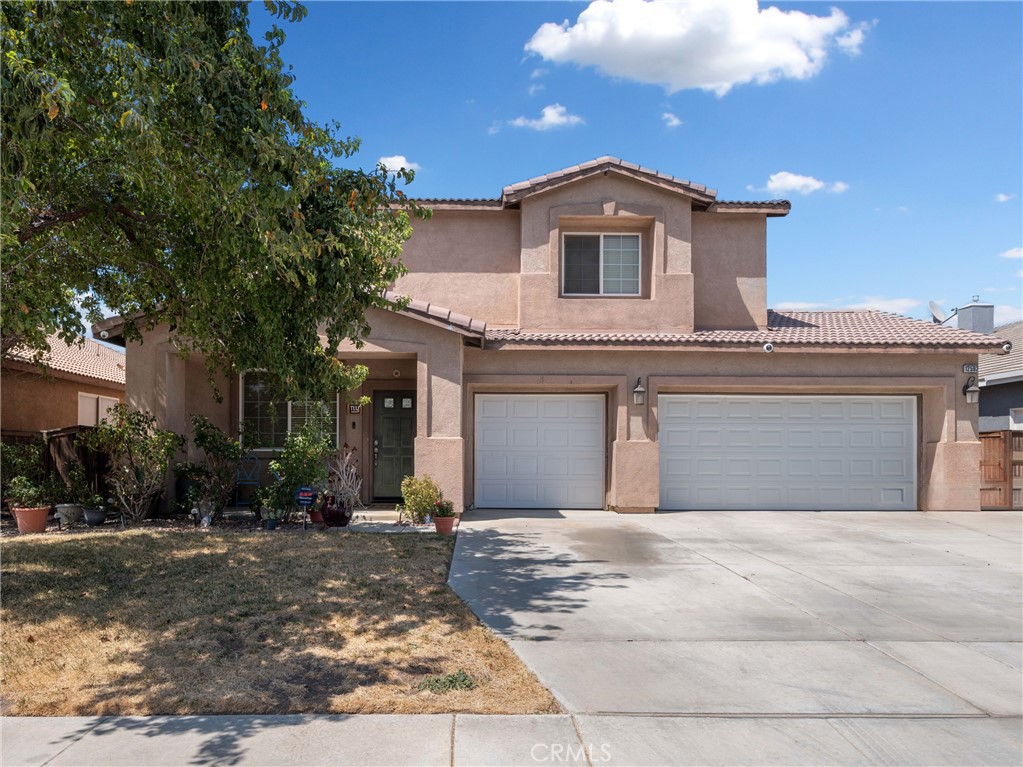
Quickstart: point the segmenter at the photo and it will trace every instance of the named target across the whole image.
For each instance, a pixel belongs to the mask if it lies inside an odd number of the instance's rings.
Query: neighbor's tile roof
[[[53,372],[73,374],[117,384],[123,387],[125,383],[125,354],[108,348],[90,339],[84,339],[84,345],[68,344],[56,335],[50,335],[48,339],[50,351],[42,355],[41,361]],[[10,354],[14,360],[34,365],[35,360],[32,351],[16,349]]]
[[[992,335],[995,337],[1012,343],[1012,351],[1008,354],[981,354],[978,359],[979,375],[982,379],[987,376],[1017,373],[1023,376],[1023,320],[995,328]]]
[[[690,333],[609,332],[597,331],[528,332],[494,329],[486,333],[487,341],[493,344],[566,345],[579,344],[608,344],[692,346],[714,348],[738,348],[762,345],[769,342],[780,350],[786,347],[810,348],[817,347],[984,350],[1000,349],[1004,341],[995,336],[951,328],[880,311],[852,311],[782,312],[768,311],[768,328],[761,330],[703,330]]]

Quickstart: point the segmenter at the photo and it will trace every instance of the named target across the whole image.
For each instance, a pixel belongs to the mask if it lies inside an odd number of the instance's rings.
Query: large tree
[[[339,167],[358,149],[358,141],[309,120],[291,89],[293,78],[279,56],[285,34],[275,25],[259,45],[251,39],[246,2],[5,2],[0,7],[2,37],[2,224],[2,313],[0,319],[4,355],[14,346],[45,350],[47,334],[57,331],[68,341],[80,333],[80,306],[96,321],[102,304],[127,319],[130,338],[157,324],[168,324],[180,349],[204,355],[210,370],[266,369],[289,394],[320,394],[358,384],[359,371],[342,366],[333,356],[340,341],[366,334],[365,308],[383,305],[382,290],[401,274],[400,247],[410,233],[409,215],[426,215],[397,188],[411,180],[411,172],[363,171]],[[297,22],[306,12],[297,2],[265,2],[275,19]]]

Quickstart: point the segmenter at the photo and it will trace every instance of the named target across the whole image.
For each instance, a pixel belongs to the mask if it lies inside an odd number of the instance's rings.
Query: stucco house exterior
[[[5,434],[23,434],[62,429],[75,426],[95,426],[105,415],[109,408],[124,400],[126,354],[106,347],[90,339],[83,339],[82,344],[68,344],[55,334],[48,338],[50,351],[43,356],[44,370],[36,365],[32,353],[16,349],[2,363],[0,379],[0,423]]]
[[[963,389],[979,353],[1001,353],[1003,339],[873,311],[775,312],[767,308],[767,222],[788,215],[788,201],[723,202],[712,189],[607,156],[505,187],[499,198],[422,200],[435,213],[430,221],[417,221],[402,258],[409,270],[388,295],[413,299],[400,311],[369,310],[371,333],[362,348],[344,347],[341,359],[368,365],[370,377],[353,395],[369,397],[371,404],[359,409],[338,398],[338,440],[360,448],[365,502],[395,499],[403,474],[430,474],[459,508],[592,508],[644,513],[658,509],[826,509],[967,510],[979,508],[978,406],[967,403]],[[140,345],[128,344],[127,401],[154,412],[166,426],[185,432],[189,413],[202,413],[229,430],[254,419],[281,435],[303,418],[302,402],[271,412],[258,373],[222,381],[229,396],[219,405],[210,396],[201,360],[179,358],[165,332],[157,328]],[[116,339],[120,321],[115,317],[100,328]]]

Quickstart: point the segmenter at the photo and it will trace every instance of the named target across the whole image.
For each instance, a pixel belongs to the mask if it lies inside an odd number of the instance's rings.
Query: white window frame
[[[560,296],[570,298],[587,297],[641,298],[643,293],[643,241],[641,232],[593,231],[573,231],[561,233],[561,257]],[[638,285],[636,293],[607,293],[603,292],[604,278],[604,236],[625,236],[636,237],[638,241]],[[565,239],[574,236],[600,236],[599,259],[599,293],[566,293],[565,288],[565,258],[566,254]]]
[[[246,373],[241,373],[239,377],[239,423],[243,431],[245,422],[245,394],[244,381]],[[337,448],[341,443],[340,439],[341,419],[342,414],[340,408],[340,392],[335,392],[336,422],[334,437],[334,447]],[[249,452],[268,453],[280,452],[284,446],[272,446],[264,447],[245,448]],[[292,434],[292,400],[287,400],[287,424],[285,436]],[[247,372],[256,373],[264,372],[259,370],[253,370]]]

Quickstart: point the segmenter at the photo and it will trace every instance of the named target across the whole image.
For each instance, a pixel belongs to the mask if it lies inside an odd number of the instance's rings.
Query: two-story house
[[[355,396],[369,396],[371,404],[359,409],[338,396],[337,439],[361,448],[365,501],[395,499],[404,474],[430,474],[458,507],[610,509],[631,512],[665,509],[822,509],[958,510],[979,508],[977,409],[963,393],[979,352],[1001,352],[1002,339],[874,311],[773,312],[766,305],[767,220],[788,215],[789,202],[726,202],[706,187],[605,157],[507,187],[497,200],[424,200],[435,216],[417,223],[402,257],[410,272],[393,286],[393,295],[412,297],[402,311],[369,310],[371,333],[362,348],[343,347],[342,359],[367,365],[371,374]],[[128,401],[157,413],[165,425],[185,432],[189,413],[202,412],[226,428],[257,421],[281,440],[305,416],[302,402],[273,410],[259,374],[240,375],[222,405],[210,398],[201,361],[180,359],[159,330],[141,346],[129,344]],[[101,328],[117,337],[117,318]]]

